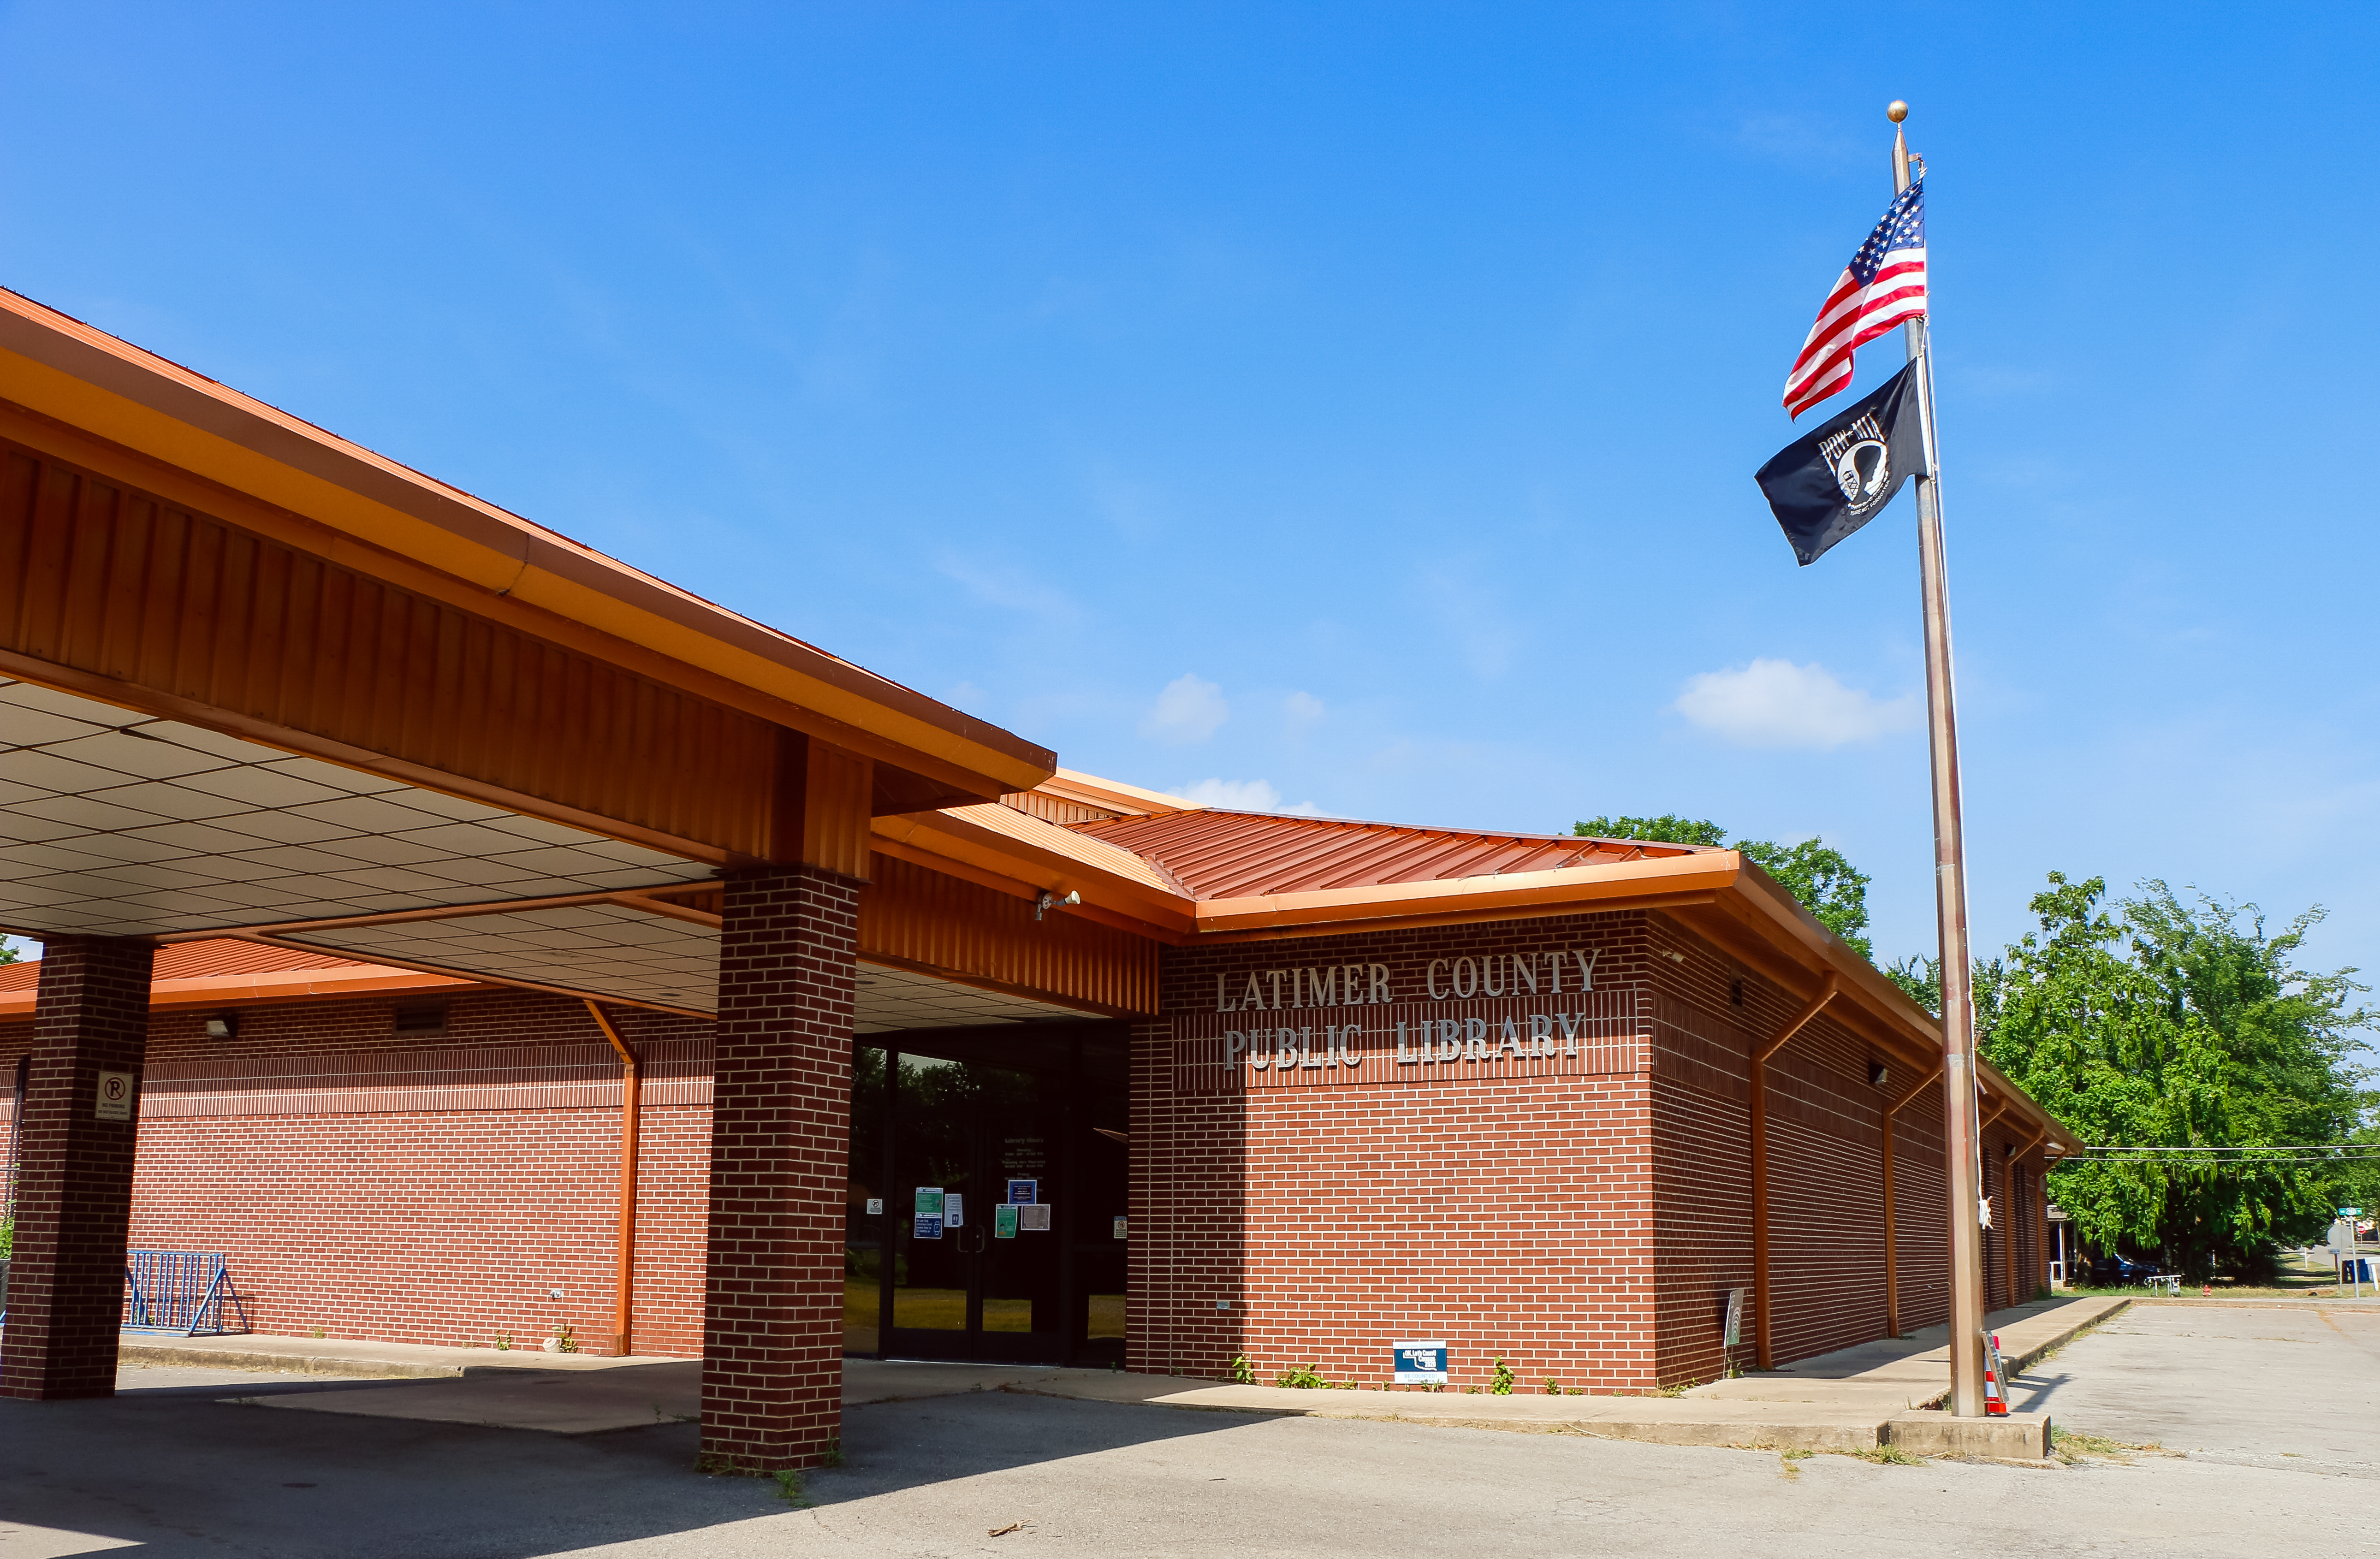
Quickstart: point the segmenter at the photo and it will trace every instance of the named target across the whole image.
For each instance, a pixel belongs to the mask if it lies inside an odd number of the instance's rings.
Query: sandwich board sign
[[[1448,1383],[1448,1348],[1443,1340],[1398,1341],[1392,1345],[1392,1364],[1395,1384],[1443,1384]]]

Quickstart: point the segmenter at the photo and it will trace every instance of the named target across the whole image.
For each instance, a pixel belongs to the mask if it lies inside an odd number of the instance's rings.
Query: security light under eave
[[[1054,908],[1078,905],[1082,902],[1079,891],[1070,891],[1061,899],[1050,890],[1043,889],[1036,900],[1035,915],[1037,922],[1042,920],[1046,912]]]

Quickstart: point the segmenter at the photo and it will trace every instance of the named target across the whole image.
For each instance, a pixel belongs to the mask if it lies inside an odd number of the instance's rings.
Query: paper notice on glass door
[[[1049,1232],[1051,1228],[1051,1207],[1045,1202],[1017,1206],[1018,1227],[1026,1232]]]
[[[964,1201],[962,1192],[950,1191],[945,1193],[943,1200],[943,1226],[945,1229],[958,1228],[964,1225]]]
[[[1014,1237],[1018,1228],[1017,1207],[1006,1204],[1001,1204],[994,1207],[995,1218],[993,1239],[1010,1239]]]
[[[944,1193],[941,1188],[916,1188],[913,1218],[913,1238],[918,1239],[942,1239]]]

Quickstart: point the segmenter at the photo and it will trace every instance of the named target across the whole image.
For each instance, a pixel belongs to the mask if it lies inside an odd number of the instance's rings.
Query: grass
[[[2217,1278],[2212,1285],[2214,1298],[2281,1298],[2336,1297],[2338,1289],[2335,1273],[2326,1268],[2302,1269],[2284,1265],[2270,1284],[2239,1284]],[[2086,1283],[2070,1286],[2055,1297],[2102,1297],[2155,1298],[2164,1296],[2164,1288],[2143,1286],[2097,1287]],[[2184,1281],[2180,1293],[2181,1298],[2200,1297],[2203,1285]]]
[[[1781,1449],[1778,1451],[1780,1477],[1788,1480],[1799,1480],[1801,1470],[1797,1463],[1821,1454],[1842,1456],[1878,1465],[1898,1466],[1929,1466],[1927,1458],[1912,1455],[1895,1446],[1887,1444],[1871,1449],[1820,1452],[1810,1449]]]
[[[2086,1456],[2130,1465],[2134,1454],[2174,1456],[2179,1454],[2168,1450],[2159,1443],[2126,1443],[2061,1428],[2053,1422],[2051,1428],[2052,1456],[2072,1466]]]

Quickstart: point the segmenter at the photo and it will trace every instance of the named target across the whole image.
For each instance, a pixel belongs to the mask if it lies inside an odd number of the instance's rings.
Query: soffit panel
[[[627,1001],[707,1013],[716,1009],[719,935],[710,927],[611,904],[561,907],[283,933],[279,940],[336,950],[369,961],[424,966],[511,983],[551,986]]]
[[[709,926],[608,904],[496,912],[441,919],[283,933],[279,941],[331,949],[365,960],[430,967],[505,982],[554,986],[603,997],[711,1014],[717,1012],[719,933]],[[862,961],[856,981],[855,1030],[859,1033],[1089,1018],[1081,1010]]]
[[[40,935],[153,936],[688,883],[712,876],[707,864],[46,688],[0,678],[0,925]]]

